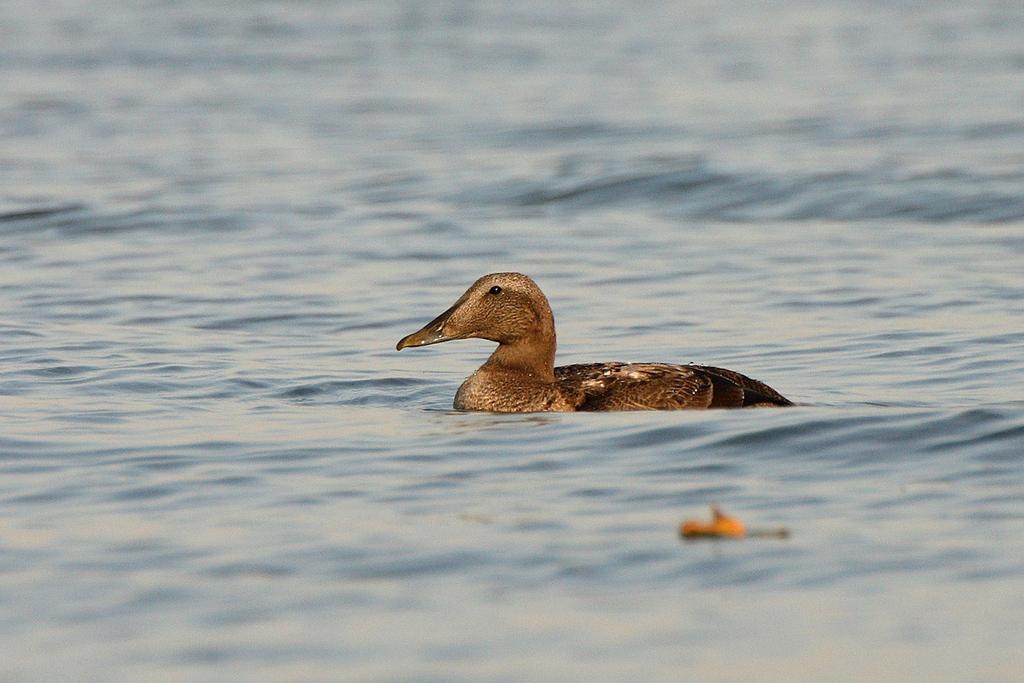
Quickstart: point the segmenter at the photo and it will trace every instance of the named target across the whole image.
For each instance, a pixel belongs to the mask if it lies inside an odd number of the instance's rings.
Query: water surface
[[[7,7],[0,33],[0,340],[0,679],[149,681],[878,680],[1014,680],[1024,665],[1024,454],[1024,276],[1023,10],[1015,3],[910,5],[787,3],[764,8],[693,2],[618,6],[476,3],[84,3]],[[498,269],[529,272],[549,295],[558,322],[560,362],[627,360],[700,362],[733,368],[768,382],[802,406],[785,410],[503,416],[450,411],[455,388],[490,352],[488,342],[468,341],[394,353],[394,343],[446,308],[478,275]],[[704,515],[713,500],[757,527],[787,526],[790,539],[691,544],[675,537],[680,520]]]

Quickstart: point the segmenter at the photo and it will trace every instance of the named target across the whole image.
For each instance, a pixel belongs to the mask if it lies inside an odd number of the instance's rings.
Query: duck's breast
[[[464,381],[457,392],[453,404],[455,409],[462,410],[501,412],[561,412],[574,411],[583,398],[571,392],[566,393],[559,384],[539,381],[530,376],[517,373],[488,372],[482,369],[476,372]]]

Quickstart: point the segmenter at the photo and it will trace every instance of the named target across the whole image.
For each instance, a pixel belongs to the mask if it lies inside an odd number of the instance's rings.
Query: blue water
[[[1024,7],[1017,3],[698,3],[151,3],[0,3],[0,681],[226,681],[1017,680],[1024,665],[1024,205]],[[698,362],[729,367],[763,380],[802,405],[792,409],[688,413],[496,415],[451,412],[454,390],[491,350],[479,339],[395,353],[394,343],[442,311],[481,273],[516,269],[535,277],[555,308],[561,363],[619,360]],[[675,529],[716,501],[754,527],[788,527],[790,538],[683,544]]]

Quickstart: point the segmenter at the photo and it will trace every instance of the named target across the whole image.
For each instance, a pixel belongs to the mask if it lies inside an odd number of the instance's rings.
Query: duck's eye
[[[502,288],[499,286],[495,285],[490,288],[489,293],[496,296],[502,293]]]

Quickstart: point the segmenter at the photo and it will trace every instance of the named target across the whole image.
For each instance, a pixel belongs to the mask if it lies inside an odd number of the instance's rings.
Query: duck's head
[[[447,310],[416,332],[405,337],[397,343],[396,349],[434,344],[456,339],[479,338],[495,341],[502,345],[534,344],[551,345],[552,357],[555,340],[553,316],[548,301],[537,285],[526,275],[508,272],[488,274],[480,278]]]

